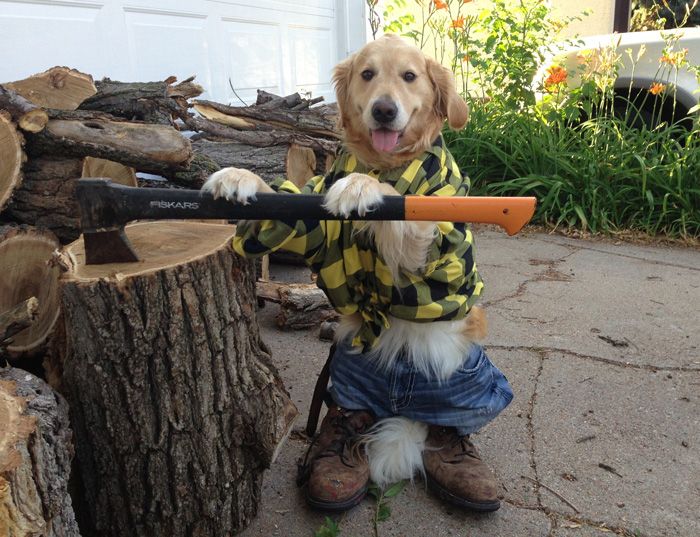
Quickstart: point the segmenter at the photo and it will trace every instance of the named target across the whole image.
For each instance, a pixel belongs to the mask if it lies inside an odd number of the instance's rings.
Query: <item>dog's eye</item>
[[[416,78],[416,74],[410,71],[408,71],[403,74],[403,79],[407,82],[413,82]]]
[[[362,78],[367,81],[371,80],[374,76],[374,72],[372,70],[366,69],[368,70],[364,70],[361,74]]]

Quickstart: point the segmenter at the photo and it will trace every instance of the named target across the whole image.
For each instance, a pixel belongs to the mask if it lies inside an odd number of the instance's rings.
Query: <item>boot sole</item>
[[[426,481],[429,489],[441,499],[453,505],[474,511],[481,512],[492,512],[498,510],[500,507],[500,500],[496,500],[492,502],[473,502],[461,497],[455,495],[443,487],[427,473],[426,475]]]
[[[305,496],[307,504],[314,509],[331,513],[341,513],[349,510],[361,503],[367,494],[368,488],[367,485],[352,497],[342,502],[332,502],[316,499],[311,497],[308,492],[308,488],[305,492]]]

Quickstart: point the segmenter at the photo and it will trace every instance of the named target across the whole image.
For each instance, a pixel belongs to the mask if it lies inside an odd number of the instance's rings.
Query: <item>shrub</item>
[[[659,64],[658,81],[646,91],[614,89],[621,54],[613,47],[592,52],[578,73],[568,73],[560,66],[551,66],[541,88],[532,83],[549,44],[556,41],[557,32],[571,20],[556,20],[544,0],[494,0],[493,9],[476,11],[473,2],[454,0],[417,2],[422,5],[422,15],[417,18],[400,11],[406,0],[394,0],[384,14],[386,27],[407,36],[452,67],[472,108],[471,121],[461,133],[445,133],[449,146],[461,167],[472,177],[474,195],[535,195],[538,199],[537,221],[547,225],[603,232],[631,229],[677,237],[700,237],[700,124],[697,113],[689,117],[675,108],[673,79],[679,68],[686,67],[699,74],[698,66],[688,66],[684,53],[669,36],[665,53]],[[576,74],[582,81],[575,89],[568,89],[566,79]]]

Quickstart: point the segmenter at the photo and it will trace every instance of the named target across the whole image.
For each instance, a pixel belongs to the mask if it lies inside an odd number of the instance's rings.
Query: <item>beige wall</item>
[[[614,7],[614,0],[590,0],[583,2],[580,0],[551,0],[551,4],[556,15],[560,17],[568,17],[577,15],[584,10],[590,11],[590,15],[583,17],[581,21],[574,21],[562,32],[563,36],[568,37],[578,36],[582,37],[592,35],[612,33],[613,29]]]

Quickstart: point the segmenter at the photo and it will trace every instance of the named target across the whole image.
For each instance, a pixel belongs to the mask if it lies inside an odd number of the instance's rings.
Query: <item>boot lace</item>
[[[341,463],[348,467],[355,467],[346,454],[353,453],[357,447],[361,439],[361,432],[358,432],[357,428],[350,423],[350,415],[343,413],[330,419],[330,423],[334,434],[334,438],[328,446],[318,453],[310,460],[310,456],[321,435],[316,436],[311,443],[305,455],[303,462],[298,464],[297,481],[297,486],[302,486],[309,478],[311,471],[311,466],[314,461],[321,458],[339,456]]]

